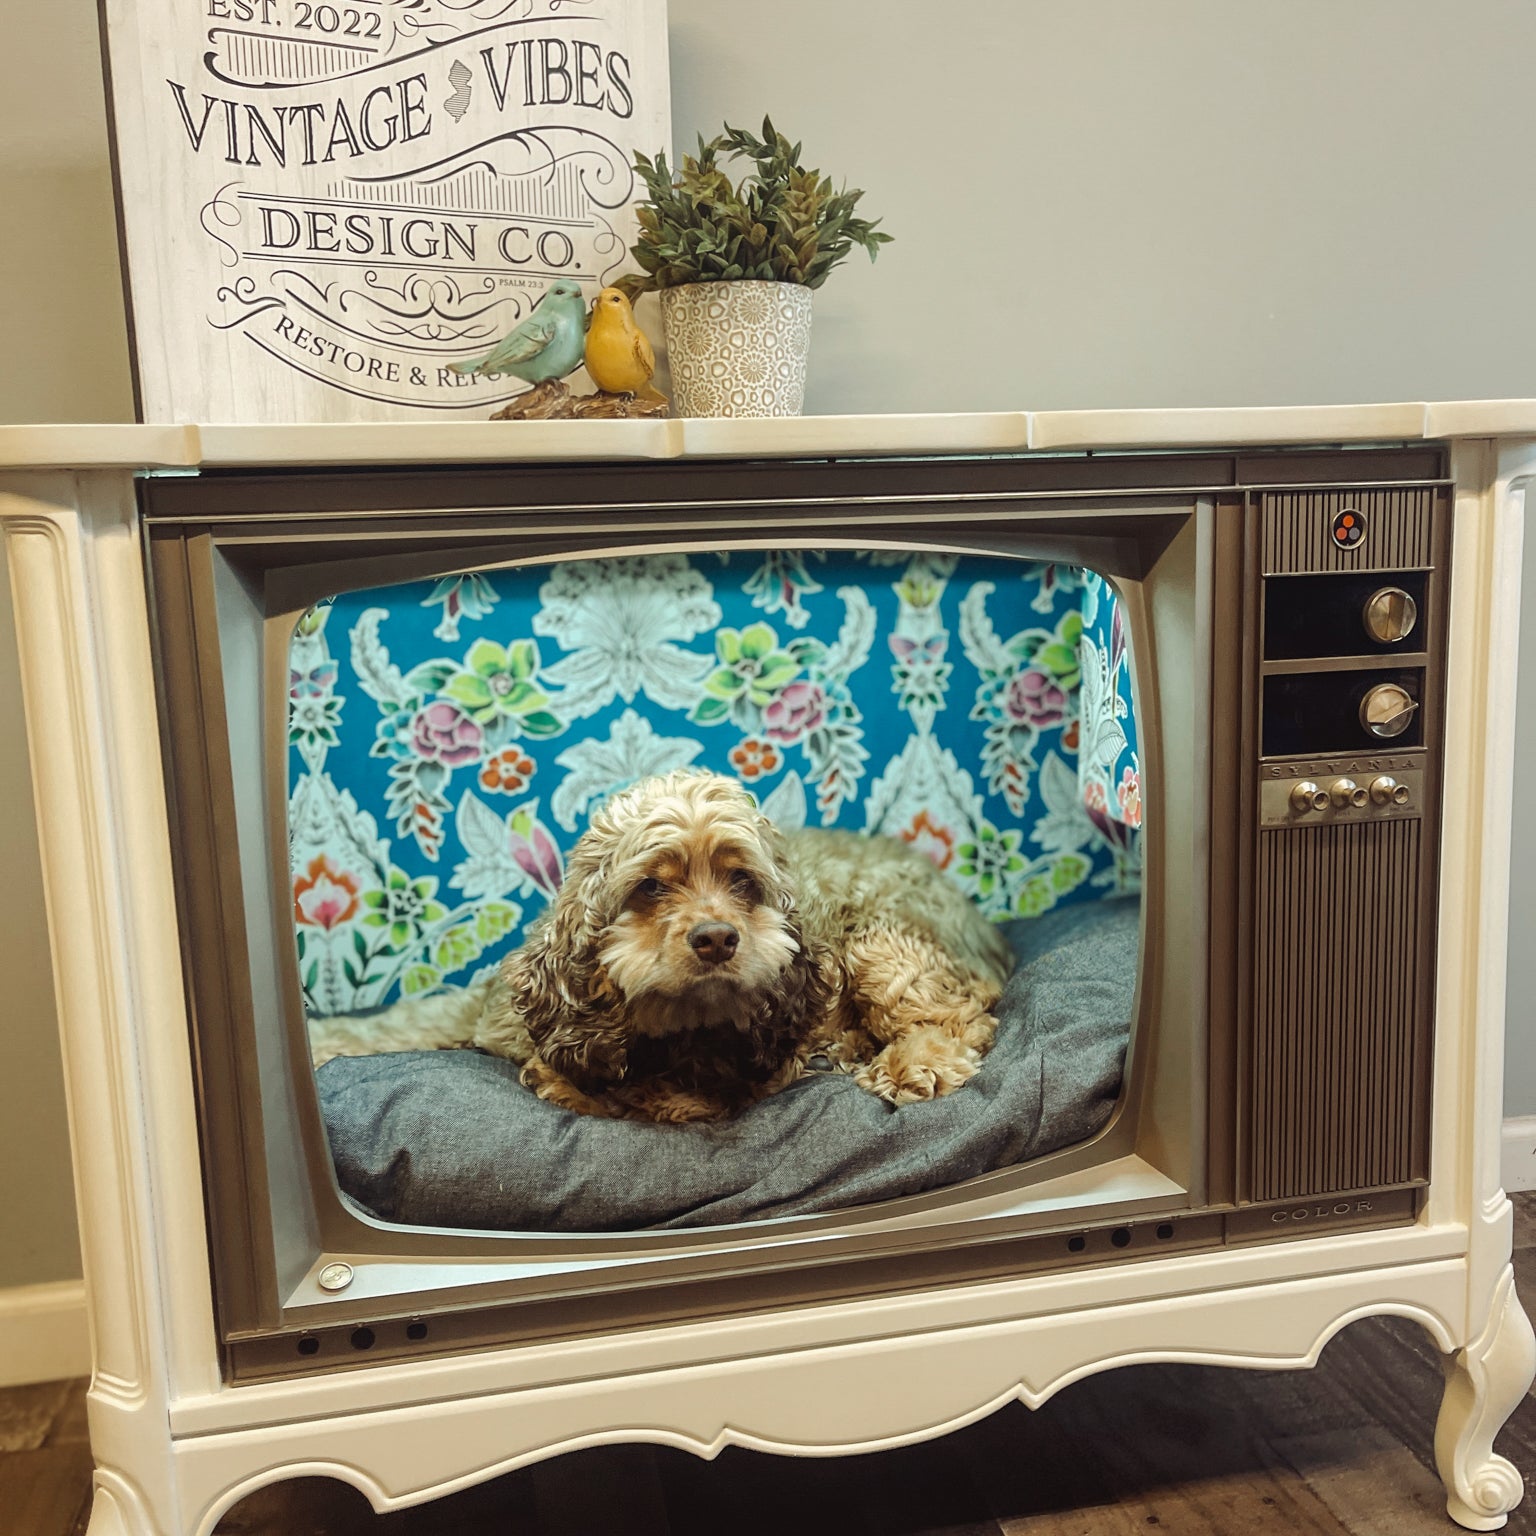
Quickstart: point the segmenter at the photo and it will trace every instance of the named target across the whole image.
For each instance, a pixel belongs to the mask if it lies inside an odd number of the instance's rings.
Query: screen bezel
[[[777,484],[752,505],[645,500],[542,509],[506,495],[499,504],[326,508],[325,482],[266,481],[265,494],[233,478],[210,481],[195,513],[183,493],[178,516],[147,520],[174,821],[185,844],[203,844],[181,862],[184,927],[221,1330],[229,1335],[302,1326],[310,1309],[287,1304],[319,1254],[370,1254],[462,1265],[458,1284],[389,1296],[395,1307],[462,1305],[485,1299],[668,1285],[736,1273],[757,1278],[833,1261],[963,1249],[1072,1219],[1013,1209],[1030,1185],[1133,1152],[1146,1152],[1179,1188],[1156,1209],[1185,1209],[1207,1200],[1207,1050],[1205,1032],[1210,860],[1211,702],[1216,614],[1232,608],[1231,593],[1219,599],[1215,501],[1188,493],[1033,495],[795,497],[793,464],[765,468]],[[1142,724],[1147,884],[1164,898],[1145,902],[1135,1042],[1116,1116],[1091,1142],[948,1189],[849,1211],[679,1232],[614,1234],[507,1234],[444,1232],[379,1223],[349,1207],[336,1190],[307,1065],[287,893],[285,663],[293,622],[316,599],[338,592],[479,566],[726,545],[733,547],[899,548],[1066,561],[1094,568],[1117,585],[1131,630],[1135,706]],[[287,1044],[282,1062],[260,1059],[250,937],[264,925],[274,937],[267,950]],[[523,1280],[474,1281],[475,1260],[506,1259],[514,1245],[528,1268]],[[1178,1008],[1180,1049],[1153,1072],[1153,1050],[1171,1048],[1156,1022]],[[1175,959],[1168,960],[1174,891],[1189,909]],[[950,501],[941,537],[932,531],[933,501]],[[347,1303],[363,1316],[384,1304],[378,1295]],[[1169,836],[1179,841],[1179,879],[1170,878]],[[266,899],[249,894],[264,866]],[[252,763],[262,787],[253,817]]]

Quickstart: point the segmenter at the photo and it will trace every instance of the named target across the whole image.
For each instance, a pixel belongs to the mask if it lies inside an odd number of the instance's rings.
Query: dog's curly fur
[[[561,890],[494,978],[464,992],[405,1002],[371,1018],[315,1019],[310,1026],[314,1058],[436,1046],[475,1046],[522,1064],[522,1080],[540,1096],[578,1113],[666,1121],[717,1119],[788,1084],[819,1054],[871,1092],[898,1104],[948,1094],[972,1076],[995,1033],[994,1007],[1012,959],[1003,936],[928,861],[897,841],[833,831],[779,832],[740,784],[718,774],[686,770],[642,781],[601,807],[572,851]]]

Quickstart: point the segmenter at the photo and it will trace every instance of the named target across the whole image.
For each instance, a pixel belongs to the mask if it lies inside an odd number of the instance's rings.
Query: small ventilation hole
[[[320,1342],[318,1338],[313,1336],[300,1337],[297,1343],[298,1354],[305,1356],[312,1356],[319,1352]]]
[[[1174,1227],[1172,1223],[1165,1222],[1158,1225],[1156,1229],[1156,1235],[1159,1240],[1167,1240],[1172,1238],[1174,1234]]]
[[[350,1337],[350,1342],[355,1349],[364,1350],[371,1348],[375,1342],[375,1332],[369,1327],[359,1327],[353,1331]]]
[[[425,1339],[428,1335],[428,1324],[423,1321],[413,1321],[406,1326],[406,1337],[413,1341],[419,1341]]]
[[[1128,1246],[1131,1240],[1131,1234],[1128,1228],[1122,1227],[1114,1230],[1111,1236],[1112,1245],[1120,1249]]]
[[[1085,1250],[1086,1246],[1086,1238],[1081,1235],[1077,1235],[1068,1239],[1067,1247],[1070,1252],[1079,1253]]]

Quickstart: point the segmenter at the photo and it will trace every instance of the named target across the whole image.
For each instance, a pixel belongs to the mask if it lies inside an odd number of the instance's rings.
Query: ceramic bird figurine
[[[582,362],[586,316],[582,290],[574,283],[560,280],[551,286],[528,316],[486,354],[475,361],[452,364],[455,370],[463,374],[509,374],[536,386],[558,381],[574,370]]]
[[[588,373],[599,389],[608,393],[642,395],[662,398],[648,386],[657,365],[652,346],[637,325],[629,299],[617,288],[607,287],[601,291],[595,303],[585,345],[585,361]]]

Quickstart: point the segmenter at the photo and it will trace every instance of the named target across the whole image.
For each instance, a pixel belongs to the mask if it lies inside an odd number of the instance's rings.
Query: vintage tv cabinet
[[[1073,1379],[1127,1362],[1169,1360],[1268,1368],[1308,1367],[1339,1328],[1372,1313],[1420,1322],[1446,1359],[1446,1384],[1434,1446],[1452,1518],[1471,1530],[1496,1529],[1522,1495],[1521,1478],[1492,1442],[1532,1380],[1536,1340],[1512,1287],[1510,1205],[1500,1187],[1499,1132],[1520,550],[1526,486],[1536,473],[1536,400],[1352,407],[685,422],[246,427],[138,426],[0,427],[0,509],[13,582],[71,1118],[94,1356],[89,1412],[96,1471],[91,1536],[204,1536],[239,1498],[273,1480],[314,1473],[346,1480],[382,1511],[434,1497],[535,1459],[596,1442],[644,1438],[709,1456],[728,1443],[809,1456],[879,1449],[942,1433],[1017,1397],[1036,1407]],[[798,1308],[233,1386],[224,1380],[217,1341],[134,477],[141,470],[460,463],[943,453],[1425,444],[1448,444],[1455,504],[1437,979],[1430,1180],[1417,1220],[1388,1230],[1356,1231]]]

